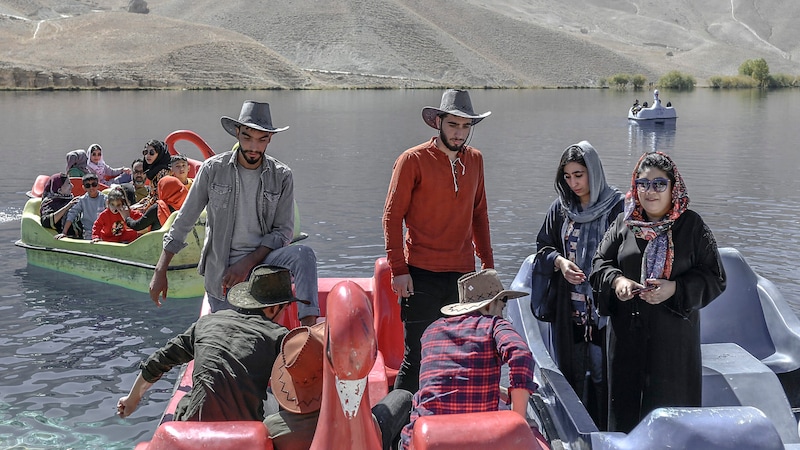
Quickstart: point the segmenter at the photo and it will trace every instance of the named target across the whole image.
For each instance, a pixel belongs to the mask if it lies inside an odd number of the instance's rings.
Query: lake
[[[147,296],[26,265],[25,251],[13,245],[19,237],[19,218],[35,176],[63,171],[65,152],[99,142],[107,162],[117,168],[140,156],[144,142],[182,128],[198,132],[218,153],[229,149],[234,141],[220,126],[220,115],[237,117],[243,100],[270,101],[274,125],[292,128],[275,136],[267,151],[293,168],[302,228],[311,236],[304,242],[317,252],[320,276],[370,276],[374,260],[384,254],[381,215],[393,161],[402,151],[434,136],[419,116],[422,106],[438,106],[441,91],[353,91],[0,92],[3,114],[0,126],[1,178],[5,187],[0,190],[0,353],[0,443],[4,447],[51,448],[129,448],[150,437],[172,391],[177,369],[153,386],[134,415],[124,421],[115,416],[117,398],[126,394],[136,375],[138,362],[197,319],[199,299],[169,300],[157,310]],[[610,90],[477,90],[471,92],[476,112],[494,112],[474,129],[471,145],[481,149],[485,157],[487,195],[497,269],[508,286],[523,259],[535,250],[535,236],[555,195],[553,184],[558,159],[565,146],[588,139],[600,153],[610,183],[627,190],[633,166],[643,151],[660,150],[672,155],[687,184],[692,208],[702,214],[720,245],[738,248],[756,271],[777,284],[796,312],[800,311],[800,271],[792,261],[798,256],[800,188],[796,117],[800,117],[800,90],[720,92],[703,88],[689,93],[661,92],[661,99],[676,106],[679,117],[675,129],[650,129],[627,123],[626,112],[635,99],[652,102],[652,93]],[[190,156],[199,157],[198,150],[178,146]]]

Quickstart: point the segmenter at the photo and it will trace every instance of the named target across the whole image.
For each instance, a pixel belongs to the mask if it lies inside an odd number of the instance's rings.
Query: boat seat
[[[473,449],[510,450],[525,449],[535,450],[549,448],[541,434],[535,433],[521,416],[515,412],[508,410],[503,411],[457,414],[434,415],[421,417],[415,422],[410,446],[411,450],[450,450]]]
[[[248,449],[271,450],[275,449],[265,427],[261,421],[197,422],[189,422],[173,421],[160,425],[150,441],[139,443],[134,449],[139,450],[191,450],[203,448],[218,450],[235,450]]]
[[[791,310],[782,295],[772,283],[756,274],[738,251],[732,248],[720,248],[720,253],[727,277],[726,290],[717,298],[701,310],[701,342],[705,344],[731,342],[736,343],[765,364],[774,372],[780,374],[800,369],[800,320]]]

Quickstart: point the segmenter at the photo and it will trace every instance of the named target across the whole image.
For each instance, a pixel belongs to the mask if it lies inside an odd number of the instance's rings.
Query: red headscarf
[[[171,176],[164,176],[159,180],[157,188],[159,194],[159,198],[157,202],[158,206],[158,217],[161,224],[165,224],[173,210],[179,210],[188,194],[188,190],[178,178]]]

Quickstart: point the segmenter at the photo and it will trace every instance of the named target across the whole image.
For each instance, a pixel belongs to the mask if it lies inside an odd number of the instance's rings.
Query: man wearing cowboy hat
[[[510,384],[508,390],[512,410],[525,417],[529,395],[538,389],[533,380],[534,361],[530,350],[525,342],[508,321],[501,317],[508,300],[528,295],[520,291],[505,290],[495,270],[486,269],[479,272],[463,275],[458,281],[459,302],[444,306],[440,311],[446,316],[433,322],[422,337],[422,352],[420,378],[420,387],[414,396],[410,422],[401,433],[402,448],[408,448],[415,420],[424,415],[497,411],[499,406],[501,366],[508,363]]]
[[[260,264],[269,264],[287,268],[292,273],[298,297],[309,302],[309,306],[298,306],[298,315],[304,325],[312,325],[319,314],[316,258],[312,249],[302,245],[290,245],[294,234],[294,200],[292,171],[288,166],[265,153],[273,135],[290,127],[273,127],[268,103],[245,101],[238,120],[227,117],[220,118],[223,128],[238,140],[231,151],[216,155],[204,161],[195,178],[192,188],[164,240],[164,249],[156,266],[150,286],[150,298],[160,307],[160,297],[166,299],[168,290],[167,269],[173,256],[185,246],[185,240],[204,208],[207,213],[206,237],[198,268],[199,273],[204,275],[204,284],[212,312],[230,307],[225,300],[225,292],[236,284],[245,280],[253,267]]]
[[[407,150],[396,159],[386,199],[383,220],[386,253],[392,276],[392,287],[401,299],[401,312],[405,329],[405,356],[395,383],[396,387],[415,392],[418,385],[420,352],[419,341],[426,327],[440,316],[441,306],[457,301],[456,281],[462,275],[475,270],[475,254],[480,258],[482,268],[494,268],[485,190],[483,159],[480,151],[467,145],[472,128],[491,113],[475,114],[467,91],[448,89],[443,94],[440,107],[426,107],[422,109],[422,118],[427,125],[438,130],[438,134],[429,141]],[[403,237],[403,224],[407,233]]]
[[[287,329],[273,321],[288,304],[294,302],[308,303],[295,297],[292,292],[291,277],[288,270],[273,266],[259,266],[254,269],[250,279],[234,286],[228,293],[228,301],[236,310],[224,310],[203,316],[182,334],[175,337],[140,365],[141,369],[128,395],[119,399],[117,407],[119,417],[125,418],[135,411],[144,393],[172,367],[194,360],[191,391],[180,400],[174,414],[174,420],[197,421],[261,420],[265,417],[263,405],[271,371]]]

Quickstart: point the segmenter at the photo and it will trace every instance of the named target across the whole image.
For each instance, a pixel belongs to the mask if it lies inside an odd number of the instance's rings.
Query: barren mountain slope
[[[695,76],[701,84],[711,75],[733,74],[745,59],[765,57],[773,73],[800,74],[800,34],[795,19],[800,13],[800,2],[785,0],[672,0],[668,1],[580,0],[276,0],[264,1],[148,0],[149,14],[126,13],[127,0],[0,0],[0,87],[92,86],[97,87],[247,87],[254,88],[492,86],[591,86],[616,72],[643,73],[652,81],[668,71],[678,70]]]

